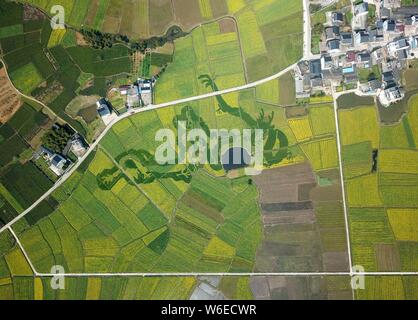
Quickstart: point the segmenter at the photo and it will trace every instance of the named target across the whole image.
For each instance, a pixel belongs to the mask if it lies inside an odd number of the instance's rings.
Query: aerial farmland
[[[418,299],[418,109],[417,64],[411,54],[404,69],[392,73],[405,95],[386,107],[375,94],[360,92],[359,88],[373,76],[385,77],[381,64],[360,71],[356,83],[327,81],[318,69],[326,70],[324,57],[347,54],[323,51],[329,39],[323,40],[330,22],[346,29],[354,27],[359,8],[369,8],[364,20],[373,25],[384,10],[369,1],[202,0],[25,0],[0,0],[0,300],[237,300],[266,299],[275,300],[340,299],[345,300]],[[249,173],[249,162],[230,163],[233,149],[239,149],[253,161],[261,149],[261,170],[255,175]],[[57,270],[64,270],[65,289],[55,289],[51,282]],[[53,25],[54,15],[63,9],[65,24],[60,29]],[[212,133],[217,132],[215,147],[227,133],[227,148],[214,148]],[[160,162],[161,146],[169,145],[164,156],[174,155],[172,161]],[[390,8],[390,13],[406,28],[399,8]],[[189,161],[196,150],[206,154],[197,161]],[[363,289],[352,284],[359,276],[365,284]],[[197,133],[207,138],[190,139]]]

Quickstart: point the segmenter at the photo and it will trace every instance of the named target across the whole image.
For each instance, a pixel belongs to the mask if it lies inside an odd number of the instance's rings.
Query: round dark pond
[[[250,164],[251,164],[251,158],[249,154],[246,149],[239,147],[240,148],[236,147],[237,148],[231,148],[226,152],[222,155],[222,159],[221,159],[224,170],[227,171],[238,169],[246,167]]]

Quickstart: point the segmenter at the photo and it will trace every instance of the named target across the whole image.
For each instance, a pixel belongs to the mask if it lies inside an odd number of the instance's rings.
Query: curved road
[[[31,211],[63,184],[78,168],[82,164],[98,145],[103,138],[112,127],[112,126],[121,121],[136,114],[190,102],[209,98],[255,87],[280,77],[295,68],[296,63],[277,73],[269,77],[244,85],[232,88],[209,93],[188,98],[181,99],[156,105],[151,105],[144,108],[136,109],[117,118],[107,125],[105,129],[90,147],[86,154],[68,171],[55,183],[53,187],[49,190],[27,209],[1,228],[0,233],[6,230],[29,213]],[[311,35],[310,25],[309,0],[303,0],[304,18],[304,47],[302,60],[308,59],[313,55],[310,51],[310,40],[311,42],[310,33]]]
[[[70,125],[72,124],[70,124],[59,116],[49,107],[44,103],[38,100],[33,97],[26,95],[16,88],[14,84],[10,78],[7,68],[7,67],[3,59],[0,58],[0,64],[2,64],[6,72],[5,72],[9,82],[15,91],[21,96],[40,105],[44,108],[48,110],[51,114],[63,123],[67,124],[68,125],[76,132],[78,131]]]
[[[143,108],[137,109],[129,113],[124,114],[115,119],[107,125],[105,129],[90,147],[85,155],[67,172],[57,181],[51,189],[50,189],[28,208],[0,229],[0,233],[9,228],[14,224],[25,216],[44,200],[48,197],[70,177],[95,149],[106,134],[115,124],[127,118],[140,113],[172,106],[176,105],[209,98],[255,87],[262,84],[278,78],[290,71],[293,70],[296,64],[294,64],[274,75],[269,77],[252,83],[228,89],[222,90],[188,98],[181,99],[156,105],[151,105]]]

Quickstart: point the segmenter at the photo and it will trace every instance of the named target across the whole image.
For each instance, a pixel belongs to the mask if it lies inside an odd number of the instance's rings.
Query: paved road
[[[134,111],[125,114],[115,119],[110,123],[96,140],[90,147],[86,154],[68,171],[57,181],[51,189],[50,189],[28,208],[0,229],[0,233],[9,228],[14,224],[25,216],[44,200],[52,194],[57,189],[70,177],[95,149],[106,134],[115,124],[127,118],[140,113],[172,106],[213,97],[247,89],[252,88],[280,77],[293,69],[297,64],[293,64],[285,69],[270,77],[244,85],[232,88],[192,97],[173,101],[156,105],[151,105],[147,107],[136,109]]]
[[[331,272],[293,272],[259,273],[67,273],[63,274],[41,273],[35,273],[36,276],[41,277],[55,277],[59,276],[66,277],[100,277],[102,278],[111,277],[180,277],[219,276],[243,277],[248,276],[254,277],[255,276],[284,276],[288,277],[311,276],[384,276],[417,276],[418,272],[335,272],[329,271]]]
[[[312,57],[311,44],[311,21],[310,17],[309,0],[303,0],[304,22],[304,34],[303,55],[305,60],[309,59]]]
[[[348,209],[346,201],[346,195],[344,179],[342,159],[342,151],[339,124],[338,109],[338,105],[337,101],[340,96],[344,94],[347,94],[352,92],[356,92],[356,90],[352,90],[342,93],[337,93],[333,88],[334,112],[336,131],[337,151],[338,155],[340,176],[341,181],[341,185],[343,204],[345,223],[346,236],[348,256],[348,260],[350,268],[350,273],[353,270],[351,248],[351,243],[349,226]]]
[[[151,105],[145,108],[135,109],[132,113],[127,113],[117,118],[110,123],[96,140],[90,147],[86,154],[66,173],[55,183],[53,187],[49,190],[27,209],[1,228],[0,233],[9,228],[14,224],[25,216],[62,185],[78,168],[94,150],[113,125],[123,120],[136,114],[190,102],[209,98],[255,87],[280,77],[290,71],[294,69],[297,64],[293,64],[285,69],[271,76],[245,85],[210,93],[182,99],[156,105]],[[309,59],[313,56],[310,49],[311,47],[311,24],[309,8],[309,0],[303,0],[304,14],[304,46],[303,59]],[[27,97],[33,100],[33,98]]]
[[[335,117],[340,171],[342,184],[343,201],[346,229],[350,271],[348,272],[304,272],[260,273],[69,273],[61,276],[70,277],[111,277],[115,276],[128,277],[132,276],[151,277],[174,276],[249,276],[324,276],[330,275],[349,276],[359,275],[380,276],[395,276],[399,275],[406,276],[417,276],[418,272],[354,272],[352,265],[350,235],[348,224],[348,216],[342,164],[337,102],[338,97],[345,94],[352,93],[360,94],[356,89],[340,93],[333,92]],[[293,64],[280,72],[261,80],[241,86],[188,98],[182,99],[134,110],[133,112],[122,115],[111,122],[91,146],[86,154],[65,174],[56,182],[54,186],[41,197],[31,206],[0,229],[0,233],[8,229],[16,239],[31,267],[37,276],[52,277],[57,276],[57,274],[41,273],[37,272],[31,262],[17,236],[12,229],[12,225],[21,219],[37,206],[41,202],[49,196],[58,188],[70,177],[95,149],[106,134],[116,123],[134,115],[140,113],[204,99],[252,88],[280,77],[290,71],[294,69],[297,64]],[[311,24],[309,6],[309,0],[303,0],[304,14],[304,34],[303,59],[311,59],[319,57],[318,55],[313,55],[311,51]],[[23,94],[27,98],[37,102],[36,100]]]

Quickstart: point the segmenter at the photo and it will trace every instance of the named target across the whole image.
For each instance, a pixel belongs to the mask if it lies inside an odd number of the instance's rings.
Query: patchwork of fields
[[[214,98],[140,114],[119,123],[113,127],[90,158],[49,200],[57,203],[57,209],[47,216],[37,209],[13,227],[37,271],[48,273],[52,265],[62,264],[68,272],[236,272],[313,271],[348,271],[348,263],[332,104],[314,104],[303,107],[280,107],[280,79],[256,88],[239,92],[237,106],[232,104],[227,96]],[[375,131],[362,130],[363,122],[378,123],[375,107],[364,107],[340,110],[340,120],[348,122],[350,126],[341,125],[344,168],[348,193],[352,247],[355,263],[365,266],[367,271],[415,270],[416,230],[411,229],[417,211],[398,205],[387,205],[379,196],[379,180],[370,178],[384,170],[389,171],[392,187],[396,186],[394,156],[389,149],[381,148],[381,132],[387,128],[375,125]],[[159,127],[176,128],[176,121],[189,119],[188,128],[249,128],[258,116],[258,127],[273,127],[284,135],[272,144],[266,135],[266,154],[275,154],[265,174],[270,178],[277,173],[277,185],[269,183],[263,186],[263,174],[254,180],[261,194],[240,169],[232,175],[218,166],[193,167],[181,165],[158,166],[152,156],[157,146],[154,137]],[[71,297],[104,298],[188,297],[194,294],[203,294],[207,282],[194,278],[158,278],[151,280],[115,277],[107,279],[68,279],[71,289],[60,294],[48,291],[48,279],[31,278],[26,282],[28,298],[63,299]],[[229,297],[256,298],[275,297],[289,298],[352,297],[346,280],[332,277],[299,279],[254,277],[231,280],[225,276],[215,288],[217,293]],[[370,289],[355,295],[358,299],[414,297],[414,279],[410,277],[386,278],[381,283],[369,277]],[[21,297],[13,286],[20,286],[20,272],[30,272],[25,266],[11,267],[7,262],[11,256],[19,261],[19,250],[11,245],[5,249],[4,285],[0,288],[1,295]],[[377,173],[372,173],[372,150],[380,147]],[[377,197],[374,203],[362,197],[365,185]],[[159,290],[171,285],[177,288],[168,297]],[[400,174],[414,174],[414,166],[402,166]],[[408,121],[414,121],[415,104],[412,100]],[[212,90],[218,85],[209,78],[207,82]],[[389,284],[396,285],[396,291],[388,292]],[[233,292],[227,289],[231,282],[236,286]],[[281,192],[273,193],[264,188],[275,188]],[[276,158],[286,148],[286,157]],[[23,268],[14,274],[10,268]],[[306,172],[304,176],[300,174],[302,166]],[[409,128],[402,122],[402,129]],[[354,129],[355,134],[346,135]]]
[[[36,210],[17,223],[14,228],[37,271],[48,273],[52,265],[61,264],[69,272],[229,272],[276,271],[276,267],[263,266],[263,254],[256,254],[262,242],[267,241],[277,232],[285,231],[291,237],[297,229],[297,224],[268,232],[263,228],[258,201],[257,189],[241,169],[233,174],[216,165],[200,167],[180,165],[159,166],[152,157],[158,144],[153,137],[159,128],[175,128],[178,120],[188,120],[188,128],[265,128],[265,166],[272,168],[295,165],[310,161],[309,154],[304,152],[304,144],[323,146],[325,141],[335,142],[335,130],[330,105],[308,107],[301,121],[307,120],[310,136],[302,141],[297,140],[297,131],[292,125],[296,118],[288,118],[286,107],[280,107],[280,79],[255,89],[239,92],[237,105],[231,104],[228,96],[199,101],[187,106],[182,105],[136,115],[115,125],[101,142],[95,154],[65,184],[52,194],[51,200],[58,202],[57,210],[45,217]],[[344,231],[339,230],[342,210],[337,210],[334,217],[329,206],[341,206],[336,160],[323,160],[336,151],[335,147],[322,149],[319,165],[315,165],[310,179],[300,191],[300,201],[312,199],[315,203],[313,212],[319,215],[316,222],[308,219],[299,226],[301,232],[306,228],[318,228],[322,236],[315,241],[326,251],[311,252],[313,261],[299,262],[300,270],[316,271],[323,270],[346,270]],[[342,256],[341,264],[328,264],[329,256]],[[281,266],[281,270],[290,270],[296,261],[289,260],[289,264]],[[215,90],[218,83],[209,78],[205,82]],[[310,250],[302,245],[298,251]],[[336,194],[328,199],[326,193]],[[280,220],[283,213],[275,213]],[[281,199],[272,199],[275,204]],[[278,252],[280,258],[286,254]],[[312,262],[325,260],[319,264]]]
[[[415,132],[417,124],[418,108],[417,97],[413,96],[409,102],[409,112],[399,123],[392,125],[380,125],[376,106],[365,106],[340,110],[340,123],[343,147],[343,162],[349,209],[350,227],[352,247],[353,263],[364,267],[366,271],[418,271],[418,249],[415,227],[418,223],[418,194],[417,183],[418,175],[417,168],[418,152],[416,148],[416,142],[418,137]],[[406,283],[402,284],[401,278],[388,279],[386,290],[390,291],[391,284],[396,287],[400,294],[399,298],[403,298],[403,289],[407,290],[411,284]],[[386,286],[386,280],[379,279],[376,285]]]
[[[326,99],[311,99],[308,105],[296,105],[292,74],[288,74],[259,87],[209,99],[138,114],[114,125],[91,155],[64,184],[13,227],[37,272],[50,273],[52,265],[61,265],[70,273],[171,272],[349,272],[346,232],[342,199],[333,105]],[[297,61],[302,49],[302,3],[298,1],[270,0],[128,1],[115,0],[71,1],[34,0],[29,2],[49,11],[53,4],[61,3],[69,14],[69,24],[80,28],[83,24],[109,32],[126,34],[138,38],[162,33],[174,21],[192,33],[176,41],[173,62],[152,53],[144,59],[156,58],[161,66],[171,62],[157,83],[155,99],[159,103],[241,85],[270,75]],[[347,193],[353,264],[363,266],[366,271],[418,271],[418,167],[418,95],[409,100],[409,112],[399,123],[389,126],[380,125],[376,107],[344,96],[339,112],[344,180]],[[79,45],[75,31],[52,31],[44,16],[27,17],[23,6],[0,1],[0,8],[8,12],[0,21],[1,52],[13,83],[21,92],[35,97],[89,138],[88,110],[96,96],[105,96],[109,86],[128,78],[133,69],[131,51],[120,44],[102,51]],[[238,299],[263,298],[286,299],[353,298],[347,277],[305,277],[141,278],[136,277],[68,278],[66,291],[50,290],[49,279],[36,277],[12,235],[6,231],[0,234],[0,299],[183,299],[206,296],[210,292],[215,296]],[[177,121],[185,121],[188,129],[264,129],[264,173],[254,179],[245,176],[243,168],[227,172],[222,165],[158,165],[154,158],[156,147],[155,133],[162,128],[177,129]],[[0,130],[0,222],[9,221],[51,187],[52,182],[40,174],[32,162],[21,161],[38,128],[48,120],[39,107],[26,102]],[[357,299],[416,298],[417,277],[366,277],[366,290],[355,293]],[[141,73],[149,76],[151,65],[142,62]]]
[[[272,166],[304,161],[301,155],[293,156],[287,148],[294,140],[283,114],[276,117],[272,105],[264,105],[261,114],[257,106],[255,90],[240,93],[239,97],[245,107],[230,106],[222,97],[197,102],[192,106],[179,106],[136,115],[115,125],[102,141],[90,164],[79,170],[60,188],[51,197],[60,204],[47,218],[32,212],[16,225],[17,232],[36,269],[41,272],[48,272],[52,264],[62,264],[69,272],[147,272],[222,271],[251,272],[254,267],[256,251],[263,235],[257,200],[257,191],[240,170],[234,179],[226,178],[226,173],[220,165],[200,167],[179,165],[161,166],[154,162],[153,155],[158,144],[154,138],[156,131],[163,127],[174,127],[178,120],[188,120],[190,127],[213,128],[238,128],[269,127],[266,142],[268,158]]]
[[[66,23],[77,28],[88,27],[110,33],[126,35],[132,39],[147,38],[159,35],[164,35],[170,26],[179,25],[186,33],[207,22],[214,21],[226,16],[233,16],[239,24],[245,56],[252,71],[259,76],[263,71],[256,64],[257,57],[265,62],[271,61],[273,66],[279,68],[276,64],[281,62],[287,63],[286,59],[301,55],[302,9],[302,1],[268,0],[257,1],[247,0],[234,1],[226,0],[175,0],[133,0],[129,1],[117,0],[93,0],[89,1],[81,0],[74,1],[60,0],[25,0],[24,2],[37,6],[49,14],[53,5],[62,5],[65,10]],[[231,29],[231,22],[223,23],[223,29]],[[13,27],[13,32],[20,32],[19,27]],[[294,41],[297,36],[301,36],[298,41]]]
[[[193,30],[190,35],[177,41],[175,46],[174,63],[169,66],[163,75],[157,88],[156,97],[156,102],[159,103],[200,94],[208,92],[206,88],[200,84],[198,77],[208,75],[215,79],[220,89],[230,88],[263,78],[281,70],[297,61],[302,56],[302,2],[290,2],[281,1],[261,1],[254,4],[247,4],[242,0],[238,8],[229,1],[230,11],[236,19],[228,17],[215,22],[209,23]],[[236,99],[237,94],[233,94],[228,99]],[[273,12],[281,12],[278,16],[269,14]],[[179,72],[183,77],[178,77]]]
[[[52,181],[30,161],[33,152],[39,145],[40,141],[39,137],[43,135],[52,122],[45,113],[37,105],[25,102],[5,124],[0,124],[0,224],[4,224],[8,222],[18,214],[22,212],[34,202],[52,186]],[[45,203],[42,209],[47,214],[52,212],[53,203]]]
[[[118,49],[103,53],[103,58],[90,53],[91,65],[87,59],[89,55],[83,50],[72,50],[71,54],[62,46],[53,46],[56,42],[55,31],[51,30],[49,22],[44,16],[15,3],[0,1],[0,35],[1,57],[5,64],[1,66],[2,79],[1,90],[2,116],[0,126],[0,162],[1,166],[0,175],[0,224],[5,224],[28,207],[51,187],[57,177],[48,175],[47,170],[39,169],[40,163],[31,160],[33,152],[38,150],[42,142],[42,137],[51,127],[54,122],[63,123],[49,109],[31,100],[21,97],[11,86],[6,75],[6,68],[14,86],[24,94],[31,95],[46,104],[61,118],[65,120],[80,132],[85,134],[87,127],[83,126],[67,114],[65,109],[67,105],[76,95],[76,90],[79,86],[78,79],[81,74],[81,70],[73,60],[84,54],[83,59],[88,63],[82,66],[94,73],[98,70],[103,73],[103,59],[106,63],[122,54]],[[46,216],[54,210],[56,202],[49,198],[36,210],[38,214]],[[130,66],[130,61],[127,56],[125,62]],[[71,35],[71,31],[66,34]]]
[[[95,134],[89,131],[94,129],[81,117],[72,118],[66,111],[67,105],[79,95],[95,95],[106,96],[108,84],[120,77],[126,77],[131,71],[131,55],[127,48],[122,46],[114,46],[113,48],[99,51],[91,48],[78,46],[75,32],[71,30],[52,30],[49,19],[38,13],[34,14],[29,7],[23,6],[18,4],[1,1],[0,6],[0,35],[1,53],[11,79],[16,88],[26,95],[30,95],[47,105],[61,118],[68,123],[79,132],[86,136]],[[65,5],[70,7],[74,4],[85,4],[87,1],[67,1]],[[11,26],[19,26],[19,28],[11,28]]]

